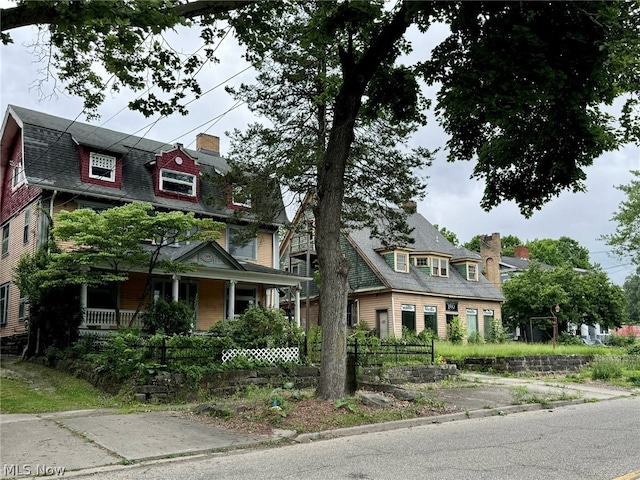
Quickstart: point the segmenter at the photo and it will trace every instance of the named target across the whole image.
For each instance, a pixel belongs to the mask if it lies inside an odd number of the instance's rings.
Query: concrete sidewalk
[[[0,415],[0,459],[2,478],[33,477],[40,475],[53,475],[49,478],[80,476],[114,466],[189,455],[203,454],[260,444],[280,437],[243,434],[214,428],[182,414],[167,412],[116,414],[108,410],[89,410],[33,415]],[[553,408],[578,402],[610,399],[640,394],[640,389],[630,391],[518,378],[508,378],[479,374],[461,374],[468,382],[466,387],[433,390],[433,400],[458,407],[461,413],[404,420],[294,436],[293,440],[301,442],[433,423],[512,413],[543,408]],[[526,393],[543,398],[550,395],[573,399],[543,405],[537,404],[513,405],[514,399],[512,388],[516,385],[526,387]]]

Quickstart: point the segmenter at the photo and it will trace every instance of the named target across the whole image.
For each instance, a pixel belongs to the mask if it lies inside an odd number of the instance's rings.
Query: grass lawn
[[[11,357],[3,356],[0,365],[0,413],[36,413],[108,407],[118,407],[118,399],[107,395],[93,387],[90,383],[63,372],[58,371],[32,362],[23,362]]]
[[[545,344],[539,343],[529,344],[521,342],[509,342],[501,344],[491,344],[493,343],[455,345],[449,342],[443,341],[436,341],[434,347],[436,355],[451,359],[462,359],[472,357],[499,357],[535,355],[624,355],[626,349],[609,347],[580,345],[558,345],[554,348],[552,344],[546,343]]]

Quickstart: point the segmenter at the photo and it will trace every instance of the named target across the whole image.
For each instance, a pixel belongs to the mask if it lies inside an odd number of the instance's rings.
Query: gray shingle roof
[[[481,274],[477,282],[467,281],[456,268],[450,265],[448,277],[438,277],[427,275],[417,267],[411,266],[409,273],[396,272],[375,249],[383,248],[380,240],[371,238],[371,229],[364,229],[349,233],[349,241],[356,245],[374,268],[379,272],[383,279],[392,289],[403,290],[461,297],[503,301],[505,297]],[[421,214],[415,213],[408,217],[409,227],[414,229],[412,233],[415,243],[411,245],[412,253],[429,252],[450,256],[453,263],[457,259],[466,259],[480,261],[479,255],[461,247],[456,248],[429,222]]]
[[[51,115],[16,106],[10,104],[9,109],[13,111],[22,124],[24,144],[23,159],[28,184],[48,189],[69,192],[75,194],[126,201],[145,201],[162,208],[197,212],[223,217],[229,216],[233,211],[226,208],[211,204],[204,199],[211,197],[221,199],[223,192],[214,190],[210,182],[200,180],[200,197],[198,203],[159,197],[155,195],[151,170],[144,165],[155,158],[156,153],[176,149],[173,145]],[[81,182],[77,144],[123,155],[122,187],[118,189]],[[225,173],[230,167],[224,158],[209,152],[183,149],[200,164],[201,173],[216,175],[220,172]],[[284,204],[282,209],[274,214],[274,224],[284,224],[287,220]]]

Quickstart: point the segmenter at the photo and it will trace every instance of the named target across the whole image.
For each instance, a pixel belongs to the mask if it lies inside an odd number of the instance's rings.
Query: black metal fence
[[[90,349],[96,352],[107,353],[110,349],[115,353],[125,350],[134,355],[139,362],[155,362],[170,367],[192,365],[204,365],[212,363],[222,363],[225,350],[229,350],[229,343],[222,337],[208,336],[191,336],[153,339],[141,337],[119,338],[114,346],[103,338],[82,337],[81,341]],[[412,363],[434,364],[435,355],[433,339],[424,341],[417,340],[405,341],[394,339],[380,339],[373,337],[362,338],[350,337],[347,341],[347,354],[357,366]],[[306,338],[298,345],[288,345],[299,347],[299,360],[303,363],[320,363],[322,341]]]
[[[435,359],[434,339],[424,341],[416,339],[406,341],[395,339],[380,339],[373,337],[362,338],[352,337],[347,339],[347,354],[353,358],[355,365],[365,366],[369,365],[398,364],[408,362],[418,362],[428,364],[433,364]],[[318,340],[308,340],[304,346],[303,355],[312,363],[320,361],[322,341]]]

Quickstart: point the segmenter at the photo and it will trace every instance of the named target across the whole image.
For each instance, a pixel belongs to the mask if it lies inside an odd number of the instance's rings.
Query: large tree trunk
[[[360,97],[343,98],[333,124],[323,162],[318,171],[318,184],[317,201],[314,211],[316,223],[316,248],[320,273],[319,294],[319,309],[322,328],[321,370],[317,394],[319,398],[331,400],[343,397],[345,392],[346,370],[346,312],[348,289],[347,277],[349,265],[340,247],[342,205],[344,194],[344,175],[349,151],[353,138],[353,128],[360,102]]]
[[[320,273],[319,296],[319,320],[322,326],[321,368],[317,396],[322,399],[333,400],[345,396],[346,389],[347,321],[348,278],[349,264],[340,247],[342,205],[345,191],[344,179],[349,152],[353,141],[355,124],[361,105],[361,101],[367,85],[388,54],[411,22],[404,4],[388,25],[384,28],[357,62],[353,51],[340,50],[343,78],[343,83],[334,103],[334,116],[326,151],[322,162],[318,167],[317,203],[314,208],[316,223],[316,248]]]

